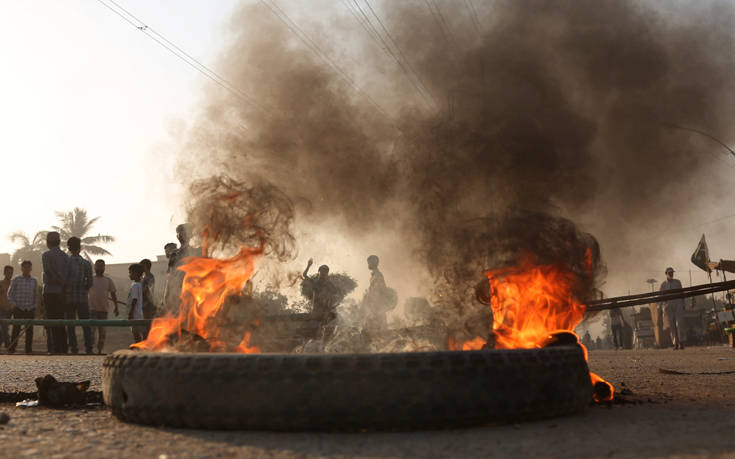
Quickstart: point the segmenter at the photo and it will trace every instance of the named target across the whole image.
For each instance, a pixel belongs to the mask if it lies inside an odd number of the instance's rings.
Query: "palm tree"
[[[21,246],[13,252],[11,262],[12,266],[19,266],[22,261],[27,260],[31,261],[35,269],[40,269],[41,263],[41,256],[43,252],[47,250],[46,243],[46,237],[47,231],[40,231],[35,234],[32,239],[23,232],[18,231],[9,235],[9,239],[13,243]]]
[[[89,218],[86,210],[76,207],[71,211],[65,212],[59,211],[55,212],[60,223],[60,225],[51,227],[60,234],[62,241],[65,241],[74,236],[81,238],[81,252],[86,259],[91,260],[90,255],[99,256],[112,254],[97,244],[101,244],[114,242],[114,237],[107,235],[86,236],[90,233],[93,226],[101,217]]]

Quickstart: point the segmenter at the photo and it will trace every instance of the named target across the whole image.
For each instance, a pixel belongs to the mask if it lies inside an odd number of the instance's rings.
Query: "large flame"
[[[495,342],[493,347],[506,349],[543,347],[549,343],[549,338],[559,332],[571,332],[583,320],[585,307],[574,294],[577,278],[572,272],[561,266],[545,265],[538,265],[532,256],[526,256],[517,267],[490,270],[485,273],[490,284],[490,305],[494,315],[493,329]],[[606,401],[613,399],[613,387],[597,375],[591,372],[590,376],[595,389],[595,402]],[[453,350],[478,350],[486,346],[487,340],[479,336],[467,341],[458,343],[450,339],[449,348]],[[587,349],[580,343],[584,351],[585,360],[588,356]],[[588,254],[585,258],[586,264],[590,264]]]
[[[243,287],[254,273],[255,263],[264,253],[265,241],[261,238],[259,247],[242,247],[237,255],[229,258],[220,259],[204,257],[190,257],[185,260],[185,264],[177,268],[185,273],[180,296],[181,302],[178,314],[154,319],[146,340],[132,345],[135,348],[156,351],[165,350],[185,335],[195,336],[206,344],[210,351],[227,351],[245,353],[260,353],[260,348],[250,346],[251,330],[246,331],[239,345],[230,345],[220,336],[222,329],[215,319],[230,295],[239,295]]]

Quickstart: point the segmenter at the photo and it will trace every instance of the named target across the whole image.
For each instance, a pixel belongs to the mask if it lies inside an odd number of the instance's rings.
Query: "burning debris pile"
[[[200,229],[202,236],[202,256],[189,258],[179,269],[184,273],[179,309],[171,315],[155,319],[146,340],[132,346],[139,349],[154,350],[176,349],[206,351],[224,351],[248,353],[260,352],[259,348],[250,346],[252,331],[259,321],[258,309],[252,301],[248,301],[253,292],[242,292],[255,271],[255,263],[266,255],[283,261],[292,255],[293,237],[290,232],[293,219],[293,207],[291,201],[274,186],[261,182],[251,185],[220,176],[195,182],[191,186],[191,192],[197,196],[189,210],[196,228]],[[239,312],[239,320],[231,320],[232,312]],[[239,338],[233,342],[233,335]]]

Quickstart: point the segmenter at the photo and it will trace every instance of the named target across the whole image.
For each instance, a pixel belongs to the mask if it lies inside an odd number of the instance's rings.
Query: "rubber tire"
[[[119,351],[105,358],[103,370],[103,400],[121,420],[135,423],[207,429],[305,430],[403,430],[456,427],[488,423],[510,423],[582,412],[592,401],[592,389],[586,361],[579,345],[540,349],[376,354],[198,354]]]

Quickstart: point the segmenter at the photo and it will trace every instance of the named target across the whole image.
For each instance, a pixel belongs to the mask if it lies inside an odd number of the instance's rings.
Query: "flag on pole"
[[[704,234],[703,234],[694,253],[693,253],[691,257],[691,261],[694,265],[707,272],[711,271],[709,264],[710,262],[709,253]]]

